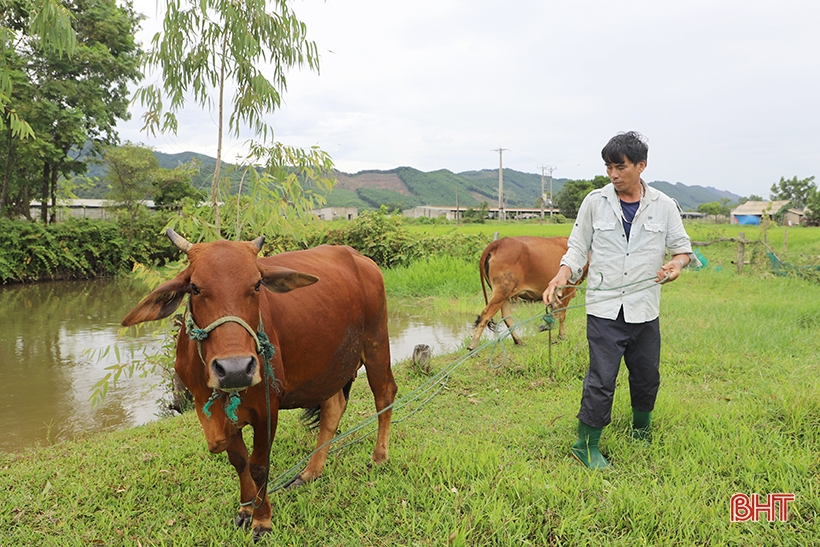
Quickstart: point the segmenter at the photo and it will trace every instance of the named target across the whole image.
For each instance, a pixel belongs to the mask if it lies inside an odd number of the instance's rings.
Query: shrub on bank
[[[365,211],[356,219],[317,236],[312,243],[317,245],[322,243],[348,245],[375,261],[381,268],[404,267],[420,259],[444,255],[456,258],[477,260],[483,250],[491,240],[490,236],[482,234],[449,233],[442,235],[419,234],[408,230],[404,219],[400,216],[388,214],[386,209],[376,211]]]
[[[131,268],[134,263],[160,264],[176,256],[175,248],[165,238],[159,236],[166,221],[163,215],[147,215],[136,222],[129,238],[129,228],[115,221],[70,218],[63,222],[46,225],[31,222],[0,219],[0,283],[90,278],[113,275]]]

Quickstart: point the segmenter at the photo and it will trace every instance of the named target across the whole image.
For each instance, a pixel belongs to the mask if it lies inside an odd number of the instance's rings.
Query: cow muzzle
[[[210,370],[212,379],[216,385],[210,386],[223,391],[237,391],[245,389],[261,381],[261,377],[258,373],[258,369],[257,358],[252,357],[240,357],[218,358],[211,361]]]

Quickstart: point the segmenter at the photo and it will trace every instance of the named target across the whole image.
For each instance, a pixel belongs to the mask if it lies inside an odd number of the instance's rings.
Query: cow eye
[[[261,279],[259,280],[258,280],[255,286],[255,288],[254,290],[258,292],[260,288],[260,287],[263,283],[263,280]]]
[[[196,285],[192,283],[190,286],[191,293],[194,295],[198,295],[200,294],[200,290]]]

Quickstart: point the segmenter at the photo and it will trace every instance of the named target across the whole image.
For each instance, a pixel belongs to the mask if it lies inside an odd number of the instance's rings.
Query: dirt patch
[[[397,173],[392,171],[367,171],[359,173],[351,174],[336,172],[335,175],[337,182],[335,188],[353,191],[363,187],[391,190],[400,194],[408,196],[413,195]]]

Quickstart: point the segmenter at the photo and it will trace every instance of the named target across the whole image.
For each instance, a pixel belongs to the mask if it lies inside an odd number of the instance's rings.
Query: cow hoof
[[[240,511],[235,519],[235,524],[237,528],[241,528],[246,529],[250,528],[252,520],[252,513],[247,513],[243,511]]]
[[[301,477],[301,475],[298,475],[295,477],[284,486],[285,490],[291,490],[303,485],[307,483]]]
[[[264,536],[272,531],[272,529],[267,527],[257,526],[253,531],[253,539],[254,543],[259,542]]]

